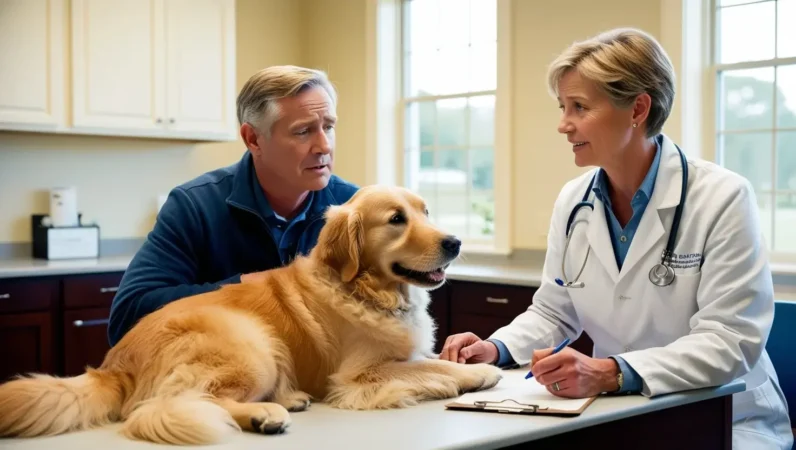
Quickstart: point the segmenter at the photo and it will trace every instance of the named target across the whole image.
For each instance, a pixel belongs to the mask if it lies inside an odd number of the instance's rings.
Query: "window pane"
[[[493,189],[494,169],[494,152],[492,148],[480,148],[470,150],[471,154],[471,183],[473,192],[482,191],[490,191]]]
[[[772,189],[772,135],[768,133],[740,133],[738,134],[727,134],[722,136],[720,152],[723,166],[745,177],[749,180],[756,192]]]
[[[433,49],[423,49],[407,54],[405,61],[405,77],[408,82],[405,88],[406,95],[411,97],[418,96],[439,95],[439,72],[438,67],[439,57],[437,51]]]
[[[779,252],[796,253],[796,222],[796,192],[791,193],[778,194],[776,208],[774,213],[775,221],[774,236],[775,234],[774,251]]]
[[[779,58],[796,56],[796,27],[794,27],[794,19],[796,19],[796,0],[779,0],[777,6],[778,31],[777,52]]]
[[[470,62],[469,47],[465,44],[461,47],[451,47],[440,50],[437,57],[438,61],[435,90],[434,94],[441,95],[459,93],[468,91],[468,74],[470,71]]]
[[[494,197],[493,193],[494,165],[494,152],[492,148],[478,148],[470,150],[470,216],[469,231],[471,236],[478,238],[484,238],[491,237],[494,233]]]
[[[468,178],[467,173],[467,150],[442,150],[437,152],[437,167],[435,171],[437,187],[437,223],[445,232],[466,237],[468,228],[469,205],[467,191]]]
[[[497,9],[496,0],[470,0],[470,44],[477,45],[496,42],[497,38]]]
[[[774,1],[720,9],[719,14],[719,52],[719,63],[725,63],[770,59],[774,57],[775,45],[775,5]]]
[[[490,192],[474,192],[471,196],[471,208],[469,226],[469,236],[477,239],[490,238],[494,236],[494,195]]]
[[[419,50],[433,51],[437,49],[438,45],[439,14],[438,5],[438,0],[413,0],[409,1],[404,1],[404,47],[407,52],[415,52]]]
[[[497,66],[497,48],[495,43],[482,45],[475,45],[470,48],[470,52],[469,73],[470,83],[468,87],[470,92],[492,90],[496,90]]]
[[[408,105],[407,110],[405,128],[406,132],[404,146],[411,149],[417,149],[421,147],[431,146],[434,144],[435,122],[435,105],[433,101],[424,101],[422,102],[414,102]]]
[[[778,127],[796,127],[796,65],[782,66],[777,68],[777,105]]]
[[[469,9],[467,2],[462,0],[440,0],[439,9],[439,28],[438,32],[439,40],[439,47],[442,49],[453,47],[467,46],[469,43],[470,26]]]
[[[419,195],[426,201],[430,216],[433,222],[436,209],[436,172],[434,168],[434,152],[430,151],[407,150],[404,155],[405,159],[404,164],[404,172],[405,186]]]
[[[755,192],[757,200],[761,230],[766,244],[766,248],[770,251],[774,245],[774,219],[772,206],[773,200],[773,194],[771,191]]]
[[[437,115],[438,144],[440,147],[447,146],[466,146],[467,142],[467,129],[466,125],[467,103],[467,98],[456,98],[452,99],[437,100]]]
[[[723,6],[728,6],[745,4],[755,2],[759,0],[718,0],[716,5]]]
[[[774,67],[752,69],[726,71],[722,72],[720,81],[722,94],[721,128],[725,130],[752,129],[771,129],[773,125],[773,89]]]
[[[495,96],[478,96],[469,98],[469,108],[470,120],[469,124],[470,138],[470,146],[481,146],[486,145],[490,146],[494,144],[494,118]]]
[[[796,192],[796,132],[791,131],[787,132],[782,132],[776,133],[777,147],[777,190],[791,190]],[[796,226],[796,222],[792,223]]]

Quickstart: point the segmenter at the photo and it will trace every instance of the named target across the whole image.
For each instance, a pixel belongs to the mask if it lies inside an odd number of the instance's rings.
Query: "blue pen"
[[[555,354],[559,352],[570,343],[570,339],[569,338],[565,338],[562,342],[555,347],[551,354]],[[528,379],[534,376],[530,370],[529,370],[528,374],[525,377],[525,379]]]

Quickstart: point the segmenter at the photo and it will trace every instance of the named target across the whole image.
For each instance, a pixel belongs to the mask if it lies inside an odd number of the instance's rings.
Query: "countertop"
[[[323,404],[313,404],[308,411],[292,414],[293,423],[285,434],[273,436],[265,436],[248,433],[235,434],[227,443],[211,447],[215,449],[346,449],[414,450],[435,449],[493,449],[538,439],[611,421],[739,392],[746,387],[741,379],[722,386],[661,396],[652,399],[638,395],[628,396],[604,396],[597,399],[579,416],[565,417],[521,415],[445,410],[444,405],[453,399],[427,402],[411,408],[377,411],[353,411],[333,409]],[[5,440],[0,446],[8,450],[39,450],[63,448],[131,450],[165,448],[158,445],[127,440],[118,433],[120,425],[114,424],[97,429],[44,438]],[[524,377],[525,370],[506,370],[506,377]],[[206,447],[181,447],[186,448],[210,448]]]
[[[542,263],[530,258],[519,259],[505,258],[479,258],[473,257],[458,260],[448,268],[448,275],[449,279],[539,287],[541,280]],[[122,255],[102,257],[96,259],[51,261],[36,259],[29,257],[20,257],[0,259],[0,279],[7,278],[83,274],[107,272],[124,271],[132,260],[133,254],[122,254]]]

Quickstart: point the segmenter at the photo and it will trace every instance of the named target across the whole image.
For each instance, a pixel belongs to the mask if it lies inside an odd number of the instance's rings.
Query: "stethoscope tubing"
[[[688,179],[688,167],[686,157],[680,148],[675,144],[681,161],[682,171],[682,185],[679,204],[677,205],[666,247],[661,256],[661,262],[657,264],[650,270],[649,277],[651,283],[660,287],[666,286],[672,283],[676,277],[671,265],[674,248],[686,199],[686,195]],[[567,288],[585,288],[585,283],[579,280],[587,262],[591,247],[587,248],[586,256],[576,277],[571,282],[567,279],[565,271],[565,259],[571,239],[571,230],[578,212],[582,207],[589,207],[594,213],[594,203],[588,200],[594,185],[598,172],[592,177],[581,201],[575,205],[568,218],[566,226],[566,236],[561,265],[562,278],[556,278],[555,282],[560,286]]]

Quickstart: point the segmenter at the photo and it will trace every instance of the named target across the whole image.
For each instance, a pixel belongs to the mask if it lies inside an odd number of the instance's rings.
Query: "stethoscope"
[[[679,204],[677,205],[667,245],[661,256],[661,262],[652,267],[649,273],[650,283],[660,287],[669,286],[675,279],[675,272],[671,265],[674,246],[685,202],[688,177],[688,170],[687,163],[684,153],[675,145],[680,157],[683,172],[682,185]],[[564,279],[556,278],[555,282],[560,286],[568,288],[582,288],[586,285],[579,280],[587,262],[591,247],[587,248],[586,256],[575,278],[571,281],[567,279],[565,269],[565,261],[567,250],[571,240],[571,228],[574,224],[574,220],[580,208],[587,207],[594,211],[594,203],[588,201],[597,175],[596,173],[592,178],[582,199],[573,209],[568,219],[566,227],[566,241],[562,258],[561,269]]]

